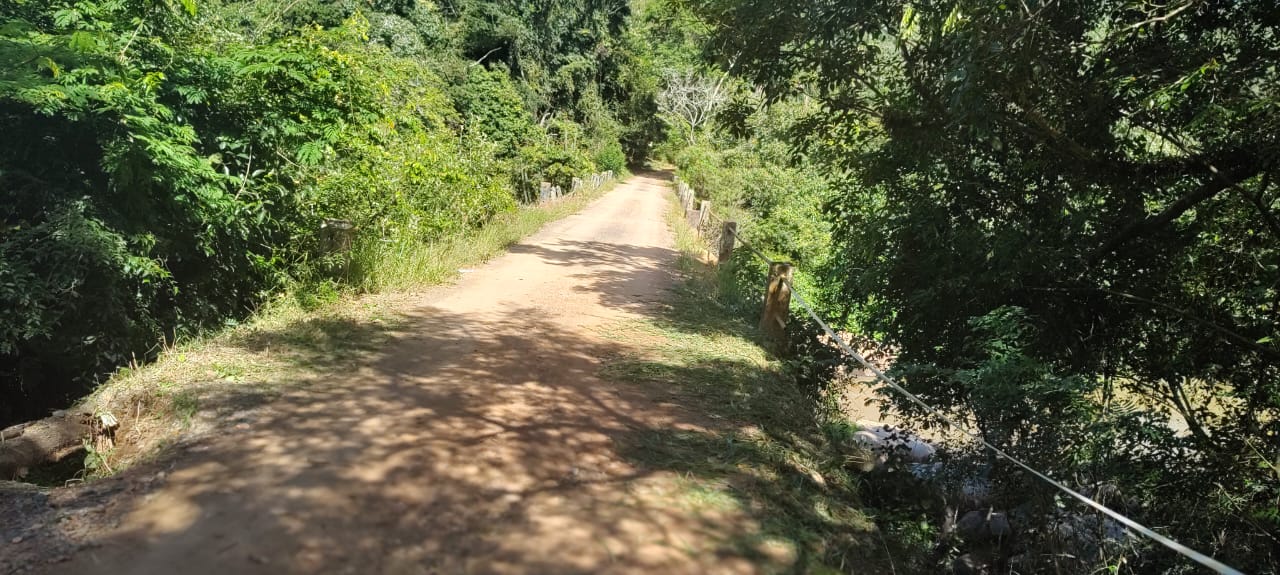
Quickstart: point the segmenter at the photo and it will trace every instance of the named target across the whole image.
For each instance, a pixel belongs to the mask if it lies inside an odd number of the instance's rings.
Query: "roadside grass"
[[[305,385],[328,373],[354,367],[388,341],[404,325],[399,311],[413,304],[412,291],[453,281],[459,269],[484,263],[548,223],[574,213],[613,187],[611,183],[599,189],[580,192],[551,205],[523,207],[480,228],[440,242],[353,252],[351,268],[364,270],[354,287],[338,284],[299,286],[267,302],[249,320],[223,330],[165,347],[151,363],[121,368],[78,404],[82,411],[112,413],[120,422],[114,449],[82,459],[72,455],[57,466],[34,473],[29,479],[43,485],[60,485],[67,480],[107,476],[160,455],[168,445],[236,423],[236,415],[266,403],[292,388]],[[108,465],[87,469],[83,463],[103,457]]]
[[[501,214],[488,224],[474,232],[448,237],[436,242],[392,241],[376,240],[358,243],[353,250],[348,283],[363,292],[373,293],[410,290],[422,286],[444,283],[456,276],[459,268],[486,261],[504,252],[506,248],[540,229],[543,225],[575,213],[613,187],[607,184],[599,189],[586,189],[545,206],[522,208],[510,213]]]
[[[913,573],[918,562],[908,557],[915,552],[885,539],[857,494],[864,481],[849,467],[850,460],[864,455],[848,444],[848,426],[824,425],[817,400],[806,395],[788,375],[785,364],[759,346],[759,334],[750,319],[738,312],[742,302],[725,301],[741,294],[723,292],[724,274],[703,260],[708,248],[677,214],[674,206],[670,220],[681,255],[677,264],[684,277],[663,314],[613,327],[604,335],[623,341],[645,340],[648,350],[642,355],[614,358],[602,369],[602,377],[641,384],[672,394],[676,402],[711,421],[704,431],[654,429],[637,432],[622,442],[622,454],[645,468],[676,472],[681,479],[679,500],[709,505],[732,506],[758,521],[760,533],[729,544],[746,557],[777,560],[780,553],[794,573]]]

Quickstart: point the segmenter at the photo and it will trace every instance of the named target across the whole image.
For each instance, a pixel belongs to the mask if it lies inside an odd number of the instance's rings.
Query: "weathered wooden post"
[[[784,353],[788,348],[786,329],[791,295],[790,282],[792,278],[792,264],[784,262],[777,262],[770,265],[769,276],[765,298],[764,310],[760,321],[759,328],[769,343],[774,346],[775,353]]]
[[[725,221],[722,226],[721,239],[717,263],[722,265],[731,259],[736,240],[737,222]]]
[[[571,189],[571,193],[576,193],[582,188],[583,182],[581,178],[574,177],[572,180]]]
[[[551,184],[548,182],[541,182],[539,190],[539,199],[540,203],[544,203],[549,201],[550,197],[551,189]]]
[[[702,200],[699,206],[699,209],[689,214],[689,223],[696,233],[701,233],[701,227],[710,209],[710,200]]]

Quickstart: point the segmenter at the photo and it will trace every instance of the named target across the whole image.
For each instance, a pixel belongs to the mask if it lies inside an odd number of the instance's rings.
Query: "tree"
[[[714,118],[715,113],[726,100],[727,96],[724,86],[726,76],[714,79],[693,71],[676,72],[672,70],[666,74],[664,86],[659,93],[657,100],[660,113],[669,124],[676,125],[685,132],[690,144],[695,143],[698,131]]]
[[[631,55],[622,33],[630,12],[626,1],[540,3],[404,0],[55,0],[0,2],[0,128],[14,135],[0,140],[0,427],[62,407],[120,366],[155,355],[164,341],[226,325],[288,288],[338,282],[319,232],[323,218],[350,219],[361,232],[354,252],[374,257],[375,247],[434,239],[467,230],[514,206],[516,188],[528,189],[544,178],[564,184],[595,169],[593,158],[617,167],[622,135],[617,116],[650,118],[654,84],[626,77]],[[342,279],[361,287],[379,262],[347,266]],[[647,131],[628,133],[633,149],[648,149]]]
[[[742,74],[768,88],[773,99],[800,93],[820,100],[824,111],[809,118],[797,146],[843,181],[842,192],[827,205],[839,249],[832,259],[842,304],[865,325],[902,346],[897,373],[911,391],[974,420],[989,439],[1059,476],[1117,483],[1144,502],[1149,520],[1251,572],[1278,568],[1266,552],[1280,536],[1280,516],[1273,511],[1280,492],[1280,331],[1280,219],[1274,185],[1280,152],[1280,44],[1280,16],[1267,1],[1153,4],[1125,2],[806,2],[694,0],[690,3],[715,26],[715,53],[736,58]],[[1140,572],[1169,568],[1169,555],[1150,553],[1136,559]]]

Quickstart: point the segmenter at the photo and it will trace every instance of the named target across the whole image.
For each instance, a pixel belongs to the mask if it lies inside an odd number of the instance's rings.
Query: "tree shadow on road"
[[[607,376],[667,390],[674,401],[717,422],[701,430],[649,429],[630,435],[621,447],[624,456],[648,469],[672,471],[696,480],[693,489],[714,489],[726,495],[759,523],[762,529],[735,543],[740,552],[761,559],[786,548],[792,572],[911,573],[911,565],[901,559],[906,553],[881,537],[872,518],[865,514],[857,492],[862,482],[849,471],[849,459],[857,454],[816,422],[817,400],[804,394],[756,344],[757,330],[708,298],[699,286],[684,286],[662,313],[634,329],[661,333],[663,341],[654,355],[618,359],[604,369]]]
[[[635,319],[587,329],[551,319],[541,307],[518,305],[464,313],[427,305],[403,306],[378,318],[355,315],[301,318],[231,337],[247,361],[279,362],[295,368],[261,372],[231,364],[186,389],[207,428],[178,442],[161,457],[106,481],[111,498],[82,489],[60,494],[59,526],[84,548],[46,570],[58,573],[605,573],[812,572],[827,568],[859,572],[886,572],[882,543],[858,505],[855,480],[843,473],[841,454],[813,421],[813,406],[750,341],[751,328],[684,288],[653,297],[676,284],[670,270],[678,254],[668,249],[593,242],[558,241],[542,247],[519,244],[510,251],[573,270],[574,292]]]
[[[617,376],[610,362],[644,352],[650,340],[620,341],[547,319],[544,311],[530,306],[469,314],[421,305],[375,320],[352,316],[308,317],[232,337],[249,359],[266,357],[305,369],[262,374],[229,368],[187,389],[209,429],[179,441],[162,456],[107,481],[112,497],[68,491],[61,505],[78,513],[71,538],[88,546],[48,572],[427,573],[447,572],[530,573],[664,572],[680,573],[777,571],[787,568],[795,557],[748,543],[762,541],[760,517],[739,505],[723,506],[686,496],[681,466],[636,448],[674,433],[717,438],[720,413],[703,413],[671,400],[678,390]],[[599,262],[618,260],[581,281],[596,293],[656,282],[661,253],[594,245]],[[606,301],[660,322],[661,303]]]

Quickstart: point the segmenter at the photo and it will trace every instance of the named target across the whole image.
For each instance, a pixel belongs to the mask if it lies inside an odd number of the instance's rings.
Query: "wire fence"
[[[1155,531],[1056,480],[1008,453],[1003,449],[987,441],[983,435],[972,427],[959,421],[906,389],[851,346],[847,340],[817,313],[813,306],[788,276],[782,276],[777,283],[786,286],[787,298],[794,297],[806,314],[812,318],[843,353],[872,374],[875,379],[921,408],[954,430],[974,441],[997,456],[1008,461],[1032,476],[1141,535],[1166,547],[1200,564],[1216,573],[1227,575],[1243,575],[1243,573],[1212,558]],[[735,243],[730,248],[741,246],[774,269],[776,265],[786,263],[776,261],[744,239],[741,230],[711,213],[709,202],[703,201],[696,210],[691,208],[696,198],[696,192],[677,179],[677,191],[691,226],[713,246],[721,246],[725,233],[731,234]],[[766,307],[771,296],[766,293]],[[715,229],[703,232],[708,227]],[[718,255],[725,256],[724,250]]]

